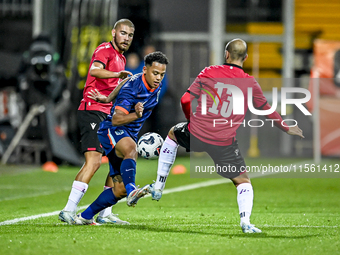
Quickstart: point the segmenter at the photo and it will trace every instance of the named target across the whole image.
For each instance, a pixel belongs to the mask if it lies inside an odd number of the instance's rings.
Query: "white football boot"
[[[126,200],[127,201],[127,205],[131,207],[131,206],[134,207],[137,203],[139,199],[143,197],[149,193],[149,189],[150,185],[148,184],[141,188],[138,188],[132,191],[129,195]]]
[[[93,218],[88,220],[89,219],[85,219],[80,215],[82,214],[78,214],[76,217],[76,221],[75,225],[97,225],[97,226],[102,225],[98,223],[96,222],[95,222]]]
[[[150,184],[149,191],[149,192],[151,195],[152,196],[152,200],[160,201],[159,200],[161,199],[162,195],[162,190],[158,189],[155,189],[154,186],[156,184],[152,183],[154,184]]]
[[[96,222],[102,224],[109,224],[126,225],[130,225],[130,223],[126,221],[119,219],[118,214],[112,214],[111,212],[111,214],[105,217],[98,216],[96,219]]]
[[[261,233],[262,231],[254,226],[255,225],[251,224],[242,223],[241,226],[243,233]]]
[[[77,219],[76,212],[74,211],[68,211],[62,210],[59,214],[58,218],[63,222],[65,222],[70,225],[77,225]]]

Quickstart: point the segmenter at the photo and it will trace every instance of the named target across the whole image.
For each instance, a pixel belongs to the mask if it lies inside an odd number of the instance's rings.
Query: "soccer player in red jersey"
[[[123,53],[129,49],[133,39],[135,28],[133,23],[127,19],[121,19],[116,22],[112,30],[112,41],[103,43],[98,46],[93,54],[90,65],[85,86],[83,92],[83,98],[80,103],[77,119],[81,133],[81,148],[85,158],[85,162],[76,177],[71,190],[68,201],[65,207],[59,214],[59,219],[73,225],[76,214],[77,206],[87,190],[89,182],[101,164],[103,150],[97,136],[97,132],[99,125],[107,116],[110,112],[113,103],[100,103],[88,97],[90,91],[95,89],[107,97],[117,86],[121,79],[125,79],[128,75],[132,75],[131,72],[125,71],[126,60]],[[125,224],[129,224],[128,222],[120,220],[116,215],[112,214],[110,207],[100,213],[97,219],[100,223]],[[104,189],[111,189],[114,184],[108,174]]]
[[[159,158],[156,183],[151,185],[150,191],[154,200],[160,199],[171,167],[175,160],[178,144],[190,151],[200,152],[206,151],[215,163],[215,169],[222,168],[232,170],[224,172],[217,171],[219,175],[231,179],[237,189],[237,200],[239,209],[241,229],[245,233],[258,233],[262,231],[249,223],[253,204],[253,189],[246,169],[246,165],[240,151],[235,137],[236,131],[244,120],[248,107],[248,89],[252,90],[252,105],[259,110],[267,110],[271,108],[263,94],[260,86],[253,77],[244,72],[242,68],[244,62],[247,58],[247,45],[242,39],[234,39],[227,44],[225,50],[226,63],[222,65],[209,66],[201,72],[181,99],[182,108],[187,119],[188,123],[180,123],[171,128],[162,146]],[[296,135],[303,138],[302,131],[298,126],[290,127],[283,125],[281,116],[276,111],[266,116],[278,128],[290,135]],[[194,114],[191,109],[191,102],[194,98],[199,102]],[[238,109],[232,109],[236,103]],[[235,110],[242,111],[235,115]]]

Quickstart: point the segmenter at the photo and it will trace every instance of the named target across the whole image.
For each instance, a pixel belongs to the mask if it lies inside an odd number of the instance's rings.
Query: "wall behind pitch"
[[[203,0],[177,0],[167,1],[151,0],[151,13],[152,19],[159,23],[159,29],[163,32],[199,32],[208,31],[209,21],[208,23],[209,13],[209,1]]]

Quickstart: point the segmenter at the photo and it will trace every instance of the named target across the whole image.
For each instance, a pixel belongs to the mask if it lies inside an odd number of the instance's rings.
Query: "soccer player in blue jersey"
[[[98,225],[94,222],[93,217],[104,208],[114,205],[122,198],[127,197],[127,206],[135,206],[138,200],[149,192],[149,185],[139,188],[135,186],[136,160],[138,155],[136,142],[137,136],[145,121],[151,114],[153,109],[157,104],[162,85],[161,82],[165,74],[168,61],[167,57],[162,53],[158,51],[148,54],[145,58],[145,65],[142,73],[127,78],[116,88],[120,89],[110,115],[101,123],[97,133],[100,141],[112,167],[110,169],[110,174],[115,184],[113,188],[103,191],[95,201],[83,212],[77,216],[76,224],[83,225]],[[118,90],[114,90],[108,97],[101,95],[96,89],[90,93],[89,97],[96,101],[105,102],[110,102]]]

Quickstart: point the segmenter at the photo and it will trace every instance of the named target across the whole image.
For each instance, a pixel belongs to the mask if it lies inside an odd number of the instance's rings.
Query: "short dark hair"
[[[145,65],[152,66],[153,61],[154,62],[158,62],[158,63],[167,65],[169,62],[168,57],[167,59],[166,55],[159,51],[155,51],[157,52],[153,52],[145,56],[144,59]]]
[[[229,52],[231,60],[239,60],[244,61],[247,55],[247,50],[248,48],[246,43],[244,40],[240,39],[237,38],[232,40],[226,45],[225,50]]]
[[[121,19],[117,21],[114,25],[113,29],[117,29],[118,27],[122,25],[126,25],[135,29],[135,27],[133,23],[128,19]]]

